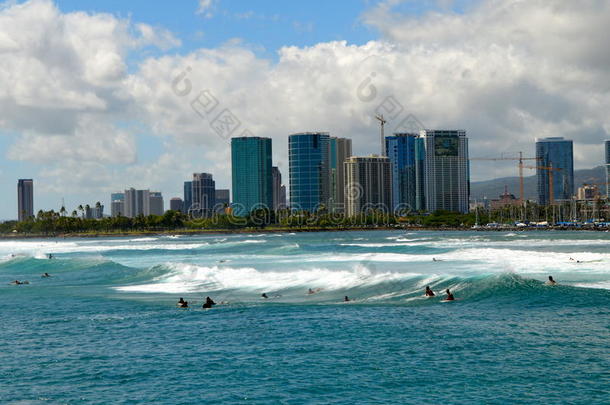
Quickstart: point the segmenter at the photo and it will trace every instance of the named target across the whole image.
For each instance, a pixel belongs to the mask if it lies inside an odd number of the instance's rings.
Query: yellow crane
[[[549,177],[549,191],[550,197],[549,199],[550,205],[554,205],[555,200],[554,197],[554,186],[553,179],[554,175],[552,174],[556,171],[559,172],[563,169],[559,168],[553,168],[551,163],[549,166],[523,166],[523,168],[540,170],[544,170],[548,171]]]
[[[489,161],[500,161],[507,160],[518,161],[519,176],[520,186],[519,194],[520,198],[520,204],[522,205],[524,201],[524,183],[523,168],[532,168],[528,166],[524,166],[524,160],[534,160],[538,161],[543,159],[541,158],[535,158],[537,157],[532,158],[528,157],[524,158],[522,152],[519,152],[519,157],[504,157],[504,156],[497,158],[471,158],[468,160]]]

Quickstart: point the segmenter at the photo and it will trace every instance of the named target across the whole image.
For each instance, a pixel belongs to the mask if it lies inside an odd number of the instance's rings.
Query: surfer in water
[[[46,272],[40,276],[43,278],[48,278],[52,276],[48,273]]]
[[[446,289],[446,293],[447,295],[445,299],[445,301],[451,301],[455,300],[455,299],[452,293],[451,293],[449,289]]]
[[[268,299],[269,298],[267,294],[266,293],[262,293],[261,297],[265,299]]]
[[[16,280],[12,282],[9,284],[18,285],[25,285],[29,284],[29,281],[24,281],[22,282],[18,280]]]
[[[206,296],[206,301],[202,306],[202,308],[207,309],[213,308],[212,307],[213,305],[217,305],[216,304],[209,296],[207,298]]]
[[[350,302],[350,300],[348,296],[345,296],[344,298],[344,302]]]
[[[548,285],[555,285],[557,284],[555,280],[554,280],[552,276],[548,276],[548,281],[545,283]]]
[[[428,297],[434,297],[435,295],[433,291],[431,290],[429,286],[426,286],[425,292],[425,296]]]
[[[179,308],[188,308],[188,303],[189,302],[185,301],[181,296],[177,304]]]

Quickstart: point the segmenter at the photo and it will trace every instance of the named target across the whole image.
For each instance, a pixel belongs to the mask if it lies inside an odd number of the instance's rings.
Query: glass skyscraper
[[[263,207],[272,209],[273,201],[272,158],[272,142],[271,138],[253,137],[237,137],[231,139],[232,165],[232,172],[233,212],[239,216],[247,215],[251,210]]]
[[[554,200],[570,200],[574,193],[573,151],[573,142],[562,137],[536,138],[536,157],[538,158],[537,165],[541,167],[551,167],[555,169],[562,169],[559,171],[553,171],[553,192]],[[541,169],[537,169],[538,203],[542,205],[547,205],[551,202],[550,193],[549,170]]]
[[[211,173],[194,173],[192,183],[192,200],[191,215],[195,215],[199,217],[205,216],[209,216],[213,213],[213,209],[216,202],[215,191],[215,182]]]
[[[289,136],[289,170],[290,192],[290,205],[293,210],[314,212],[323,205],[328,208],[330,197],[330,138],[328,133],[297,133]]]
[[[470,182],[468,152],[468,141],[465,130],[422,130],[420,134],[423,139],[423,147],[425,155],[424,170],[424,181],[426,210],[431,212],[439,210],[444,210],[465,213],[469,211]]]
[[[392,209],[396,210],[397,208],[414,210],[423,209],[423,204],[418,201],[417,187],[423,185],[423,178],[418,181],[417,176],[423,176],[423,167],[417,168],[418,165],[423,166],[424,158],[423,149],[417,145],[423,141],[419,138],[419,134],[405,133],[396,133],[392,136],[388,136],[385,140],[386,146],[386,153],[390,160],[392,165]],[[420,199],[422,194],[420,190]]]

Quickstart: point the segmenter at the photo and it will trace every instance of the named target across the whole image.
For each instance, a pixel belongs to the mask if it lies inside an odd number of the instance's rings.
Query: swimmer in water
[[[206,301],[202,306],[202,308],[207,309],[213,308],[212,307],[213,305],[217,305],[216,304],[209,296],[207,298],[206,296]]]
[[[554,280],[552,276],[548,276],[548,281],[545,283],[548,285],[555,285],[557,284],[555,280]]]
[[[178,302],[177,305],[181,308],[188,308],[188,302],[186,301],[181,297]]]
[[[447,290],[446,288],[446,293],[447,295],[445,299],[447,301],[451,301],[455,300],[454,296],[453,295],[448,288]]]
[[[425,296],[428,297],[434,297],[435,295],[433,291],[431,290],[429,286],[426,286],[425,292]]]

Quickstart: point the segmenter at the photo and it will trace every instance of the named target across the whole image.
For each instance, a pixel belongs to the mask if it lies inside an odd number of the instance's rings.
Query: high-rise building
[[[420,137],[415,141],[416,167],[415,165],[416,171],[415,172],[416,182],[415,209],[417,211],[426,211],[426,201],[425,194],[426,196],[425,177],[425,159],[426,151],[424,138]]]
[[[182,198],[176,197],[170,199],[170,210],[174,211],[178,211],[182,212],[183,210],[183,202]]]
[[[100,205],[97,204],[93,205],[89,205],[85,206],[84,213],[84,217],[87,219],[102,219],[103,217],[104,205],[98,204]]]
[[[234,214],[242,216],[248,214],[251,210],[262,207],[271,208],[273,203],[272,164],[272,142],[270,138],[254,137],[237,137],[231,139],[232,165],[232,186]]]
[[[125,194],[120,192],[111,194],[111,216],[114,217],[121,216],[125,216]]]
[[[19,179],[18,182],[18,221],[24,221],[34,216],[33,195],[33,179]]]
[[[606,151],[606,198],[610,199],[610,140],[604,142]]]
[[[399,208],[402,210],[418,210],[423,208],[422,202],[418,201],[418,185],[423,185],[423,172],[424,156],[422,149],[419,145],[421,141],[419,134],[407,133],[396,133],[392,136],[387,136],[385,140],[386,144],[386,152],[392,164],[392,186],[393,194],[392,201],[394,210]],[[419,196],[422,197],[422,190],[420,189]]]
[[[392,184],[391,163],[389,157],[373,155],[366,157],[351,156],[344,162],[345,170],[346,194],[346,216],[353,216],[368,209],[381,210],[389,213],[392,209]]]
[[[574,193],[573,149],[573,144],[572,140],[567,140],[562,137],[536,138],[536,157],[538,166],[561,170],[553,170],[553,200],[570,200]],[[541,168],[537,170],[538,199],[538,203],[542,205],[548,205],[551,201],[549,175],[549,170]]]
[[[206,217],[211,215],[216,202],[215,189],[215,182],[211,173],[194,173],[192,183],[192,201],[191,214],[200,217]]]
[[[131,218],[135,218],[139,215],[148,215],[149,211],[150,211],[149,206],[149,190],[138,190],[131,188],[124,191],[125,196],[124,201],[124,216]]]
[[[331,207],[333,211],[341,212],[345,212],[345,182],[344,163],[352,154],[352,140],[347,138],[330,137],[330,189]]]
[[[274,166],[272,167],[273,189],[273,210],[277,210],[279,209],[286,208],[286,191],[285,187],[282,183],[282,176],[280,171],[278,167]]]
[[[165,211],[164,208],[164,202],[163,197],[161,192],[156,192],[152,191],[148,193],[148,204],[144,204],[147,209],[145,209],[144,214],[145,216],[150,215],[159,215],[157,216],[163,215]]]
[[[292,210],[302,210],[314,212],[322,206],[329,208],[330,196],[330,138],[328,133],[297,133],[289,136],[289,170],[290,192],[290,205]]]
[[[192,181],[185,181],[184,184],[184,191],[183,208],[183,212],[188,214],[190,212],[192,205],[193,201],[192,196],[193,195],[192,190]]]
[[[424,165],[423,175],[424,179],[425,205],[427,211],[443,210],[467,213],[469,209],[470,181],[468,153],[468,141],[465,130],[421,130],[420,135],[423,139],[422,144],[424,156]]]
[[[226,208],[230,206],[230,190],[228,189],[217,189],[216,192],[216,198],[215,209],[217,213],[224,213]]]
[[[279,195],[279,206],[282,207],[288,207],[287,202],[286,187],[285,185],[281,185]]]

